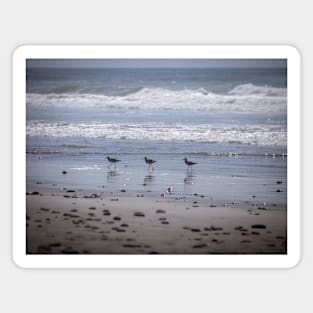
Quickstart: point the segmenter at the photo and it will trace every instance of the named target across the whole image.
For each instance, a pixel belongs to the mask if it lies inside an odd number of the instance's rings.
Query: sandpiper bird
[[[192,169],[192,166],[198,163],[190,161],[189,162],[187,158],[184,158],[185,164],[187,165],[187,169],[190,168]]]
[[[109,157],[108,155],[107,158],[110,163],[111,164],[107,167],[111,167],[112,164],[114,164],[114,168],[116,168],[116,163],[120,162],[121,160]]]
[[[148,163],[148,169],[153,168],[151,169],[155,169],[153,167],[153,163],[157,162],[156,161],[152,159],[148,159],[147,157],[144,157],[144,159],[146,163],[147,165]]]

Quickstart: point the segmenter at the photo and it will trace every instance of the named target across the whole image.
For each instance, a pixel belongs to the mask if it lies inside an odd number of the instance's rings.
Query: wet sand
[[[27,191],[27,254],[34,254],[283,254],[287,253],[286,236],[287,214],[286,208],[279,207],[274,204],[266,205],[227,203],[223,205],[213,202],[201,195],[184,196],[173,194],[157,195],[147,194],[136,194],[123,190],[115,192],[94,192],[68,189],[60,190],[54,189],[36,188]]]

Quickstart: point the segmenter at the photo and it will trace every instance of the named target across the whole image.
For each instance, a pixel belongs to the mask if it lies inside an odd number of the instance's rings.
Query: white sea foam
[[[193,142],[216,143],[228,143],[278,146],[286,146],[287,142],[287,130],[281,127],[265,126],[243,127],[239,126],[225,127],[219,127],[201,124],[197,125],[172,124],[168,125],[160,123],[148,124],[123,124],[117,123],[113,124],[107,123],[74,123],[56,122],[50,123],[38,121],[27,121],[27,136],[54,137],[60,138],[65,137],[98,138],[103,138],[117,140],[165,141],[170,142]]]
[[[93,165],[95,166],[90,166],[74,167],[70,169],[72,170],[84,171],[87,170],[101,170],[101,167],[99,165]]]
[[[242,84],[235,87],[230,91],[229,90],[228,94],[237,95],[254,95],[264,97],[286,97],[287,95],[287,89],[285,88],[280,88],[269,86],[258,86],[251,84]]]
[[[96,107],[100,109],[127,110],[153,110],[194,111],[239,112],[286,112],[287,108],[287,93],[286,88],[276,88],[268,86],[257,86],[250,84],[245,84],[237,86],[226,94],[221,94],[213,93],[203,88],[196,90],[187,89],[179,90],[174,90],[159,88],[140,88],[135,92],[122,96],[111,96],[95,94],[66,93],[60,94],[55,93],[51,94],[27,94],[27,105],[35,107],[54,107],[81,108]]]

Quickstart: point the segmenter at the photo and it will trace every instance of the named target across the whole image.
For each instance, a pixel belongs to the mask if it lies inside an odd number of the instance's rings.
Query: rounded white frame
[[[296,266],[300,260],[300,55],[296,47],[285,45],[218,45],[97,45],[93,46],[75,45],[28,45],[18,47],[13,55],[13,190],[13,259],[16,265],[23,268],[199,268],[290,268]],[[75,59],[111,58],[115,59],[122,58],[133,59],[140,58],[181,58],[252,59],[276,59],[287,59],[288,65],[287,75],[288,87],[288,149],[287,174],[288,180],[287,239],[287,255],[139,255],[26,255],[26,163],[25,158],[26,136],[25,128],[26,120],[26,62],[28,58]]]

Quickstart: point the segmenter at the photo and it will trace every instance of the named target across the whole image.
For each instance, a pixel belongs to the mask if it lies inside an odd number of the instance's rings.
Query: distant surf
[[[180,111],[239,112],[281,112],[286,112],[287,108],[287,89],[270,86],[257,86],[249,83],[247,84],[239,84],[224,94],[215,93],[202,87],[195,89],[180,89],[176,90],[157,87],[153,88],[148,88],[138,87],[126,92],[125,90],[123,95],[112,96],[84,91],[84,94],[79,91],[73,92],[73,86],[66,86],[57,90],[53,93],[28,93],[26,99],[28,107],[56,107],[79,108],[96,108],[106,110],[121,110],[125,111],[130,110],[161,111],[159,110]]]

